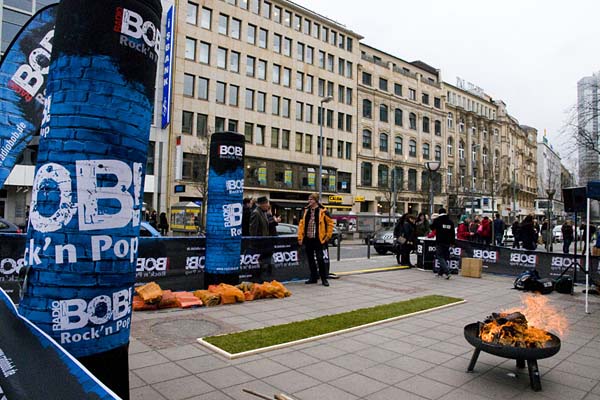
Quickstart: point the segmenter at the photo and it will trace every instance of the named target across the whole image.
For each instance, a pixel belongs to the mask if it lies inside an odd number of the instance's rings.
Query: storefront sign
[[[343,196],[337,195],[330,195],[329,198],[329,203],[342,203],[343,201]]]
[[[285,170],[284,177],[284,182],[287,187],[292,187],[292,181],[293,175],[292,170]]]

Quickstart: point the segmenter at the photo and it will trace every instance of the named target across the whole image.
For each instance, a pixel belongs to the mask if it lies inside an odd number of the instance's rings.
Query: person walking
[[[333,234],[334,222],[329,213],[319,202],[319,193],[311,193],[308,199],[309,204],[305,207],[303,215],[299,222],[298,233],[298,241],[299,245],[304,246],[307,257],[310,270],[310,279],[305,282],[307,284],[312,284],[317,283],[319,275],[323,286],[329,286],[328,277],[329,272],[325,264],[324,255],[324,249],[327,249],[327,244]],[[318,265],[318,274],[317,271],[317,263]]]
[[[569,254],[569,250],[570,246],[574,239],[574,233],[573,226],[571,220],[568,220],[562,225],[561,230],[563,237],[563,253],[565,254]]]
[[[448,262],[450,255],[450,246],[455,243],[455,237],[454,224],[447,214],[445,209],[441,207],[438,212],[439,216],[432,223],[431,228],[436,231],[436,254],[435,256],[439,264],[438,276],[440,277],[446,274],[446,279],[450,279],[450,272],[448,266]]]
[[[513,248],[518,249],[520,248],[520,243],[521,239],[520,234],[521,225],[518,220],[519,219],[515,219],[511,226],[511,230],[513,235]]]
[[[494,237],[495,245],[498,246],[502,246],[504,232],[506,228],[505,224],[501,217],[499,213],[496,213],[493,225],[494,233]]]
[[[532,215],[527,215],[523,221],[520,225],[519,236],[522,243],[523,247],[528,250],[537,250],[537,239],[538,235],[535,229]]]
[[[262,196],[257,199],[257,206],[252,212],[250,216],[249,227],[249,236],[270,236],[268,216],[267,213],[270,207],[268,197]]]
[[[165,212],[161,212],[159,218],[158,228],[160,229],[160,232],[162,236],[163,236],[167,235],[169,228],[169,226]]]

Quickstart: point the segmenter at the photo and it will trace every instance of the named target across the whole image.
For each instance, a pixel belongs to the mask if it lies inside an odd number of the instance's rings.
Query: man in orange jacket
[[[305,207],[303,215],[299,222],[298,241],[299,245],[304,245],[311,274],[309,279],[304,283],[311,284],[317,283],[318,278],[317,271],[317,266],[315,262],[315,255],[318,265],[318,270],[323,286],[330,286],[327,279],[328,273],[324,260],[323,251],[333,234],[334,222],[329,213],[319,202],[319,195],[316,193],[311,193],[308,199],[309,205]]]

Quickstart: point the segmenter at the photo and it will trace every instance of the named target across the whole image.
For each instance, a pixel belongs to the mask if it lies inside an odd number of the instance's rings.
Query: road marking
[[[405,266],[397,265],[398,266],[382,267],[378,268],[364,269],[351,271],[339,272],[335,272],[335,275],[341,276],[348,275],[356,274],[369,273],[386,271],[390,271],[404,269],[410,269],[410,267],[409,266]]]

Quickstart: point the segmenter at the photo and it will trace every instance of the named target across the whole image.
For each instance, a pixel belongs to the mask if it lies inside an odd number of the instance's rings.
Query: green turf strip
[[[367,324],[412,313],[462,301],[462,299],[436,295],[430,295],[409,300],[367,308],[290,323],[218,336],[205,337],[204,340],[232,354],[295,341]]]

